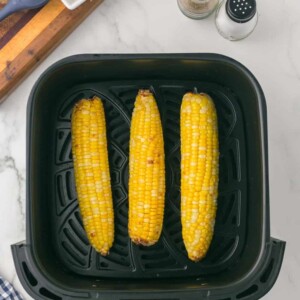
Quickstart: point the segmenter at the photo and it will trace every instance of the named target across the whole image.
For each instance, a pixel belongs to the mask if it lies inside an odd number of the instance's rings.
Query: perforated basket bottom
[[[67,269],[82,275],[116,278],[149,278],[203,276],[220,272],[236,262],[244,246],[247,206],[246,165],[239,162],[246,162],[243,116],[234,94],[225,87],[206,82],[160,81],[144,81],[91,83],[74,87],[65,93],[60,109],[57,114],[55,140],[56,155],[52,169],[55,182],[55,206],[52,211],[53,241],[57,254]],[[220,173],[218,209],[214,238],[206,258],[202,262],[194,263],[189,260],[182,241],[180,217],[180,144],[179,125],[181,100],[184,93],[195,89],[208,93],[214,100],[218,112],[220,145]],[[74,181],[71,145],[70,120],[72,108],[77,101],[84,97],[89,97],[99,95],[104,103],[106,116],[115,217],[115,241],[108,257],[102,257],[93,250],[89,244],[83,227],[78,205]],[[133,245],[128,237],[128,201],[127,197],[128,175],[128,161],[130,122],[134,101],[139,88],[149,88],[154,92],[160,110],[164,131],[166,162],[166,200],[163,232],[158,243],[150,248]]]

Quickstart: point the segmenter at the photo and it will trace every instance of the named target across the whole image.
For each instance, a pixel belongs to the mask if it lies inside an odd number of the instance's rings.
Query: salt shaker
[[[225,38],[231,40],[239,40],[244,38],[251,34],[257,24],[258,18],[256,3],[256,0],[224,0],[217,9],[216,14],[215,20],[216,26],[220,34]]]
[[[177,0],[178,4],[179,7],[183,14],[190,18],[197,19],[201,19],[205,18],[211,14],[215,9],[217,6],[219,2],[219,0]]]

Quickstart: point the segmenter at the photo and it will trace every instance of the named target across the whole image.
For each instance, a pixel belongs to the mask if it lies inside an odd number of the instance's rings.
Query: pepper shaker
[[[177,0],[178,4],[179,7],[183,14],[190,18],[195,19],[202,19],[207,17],[214,11],[217,6],[219,2],[219,0]]]
[[[257,23],[258,19],[257,9],[256,4],[256,0],[223,0],[216,12],[215,23],[218,30],[221,35],[225,38],[233,41],[242,39],[250,35],[254,29]]]

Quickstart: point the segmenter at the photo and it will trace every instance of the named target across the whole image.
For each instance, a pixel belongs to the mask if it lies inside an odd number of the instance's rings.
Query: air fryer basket
[[[27,230],[26,243],[13,245],[13,253],[19,277],[30,294],[39,299],[89,299],[98,297],[102,299],[209,299],[227,300],[236,299],[258,299],[271,288],[279,272],[286,243],[270,239],[267,156],[266,115],[265,101],[261,88],[250,72],[237,62],[223,56],[211,54],[167,55],[84,55],[71,57],[57,63],[43,74],[32,91],[28,105],[27,184]],[[193,90],[206,92],[214,99],[218,113],[220,138],[220,177],[217,220],[213,242],[206,258],[201,262],[195,263],[188,260],[182,240],[180,218],[180,160],[179,111],[183,93]],[[163,233],[158,243],[151,247],[140,247],[132,244],[128,238],[127,227],[128,201],[127,197],[129,129],[134,100],[139,88],[150,88],[155,94],[161,114],[164,131],[167,181],[166,204]],[[71,145],[70,120],[72,108],[80,98],[98,95],[103,99],[106,114],[108,142],[115,215],[115,242],[108,257],[102,257],[91,248],[84,231],[78,206],[74,180]]]

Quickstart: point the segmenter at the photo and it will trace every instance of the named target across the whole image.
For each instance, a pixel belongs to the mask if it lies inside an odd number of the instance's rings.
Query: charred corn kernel
[[[153,94],[147,90],[140,90],[137,96],[132,116],[131,126],[130,141],[129,172],[129,235],[134,243],[149,246],[157,242],[160,236],[163,222],[165,189],[165,175],[164,146],[162,129],[159,111]]]
[[[212,100],[207,94],[198,94],[188,93],[184,95],[181,107],[180,125],[181,141],[181,216],[183,240],[190,259],[194,261],[198,261],[205,257],[210,245],[212,239],[214,228],[217,206],[218,184],[218,163],[219,157],[218,134],[216,109]]]
[[[72,147],[74,166],[76,186],[80,210],[85,230],[91,245],[102,255],[107,255],[113,243],[114,235],[114,224],[113,207],[111,187],[108,157],[106,134],[106,125],[103,105],[101,101],[97,96],[92,99],[83,99],[76,104],[73,110],[72,117]]]

